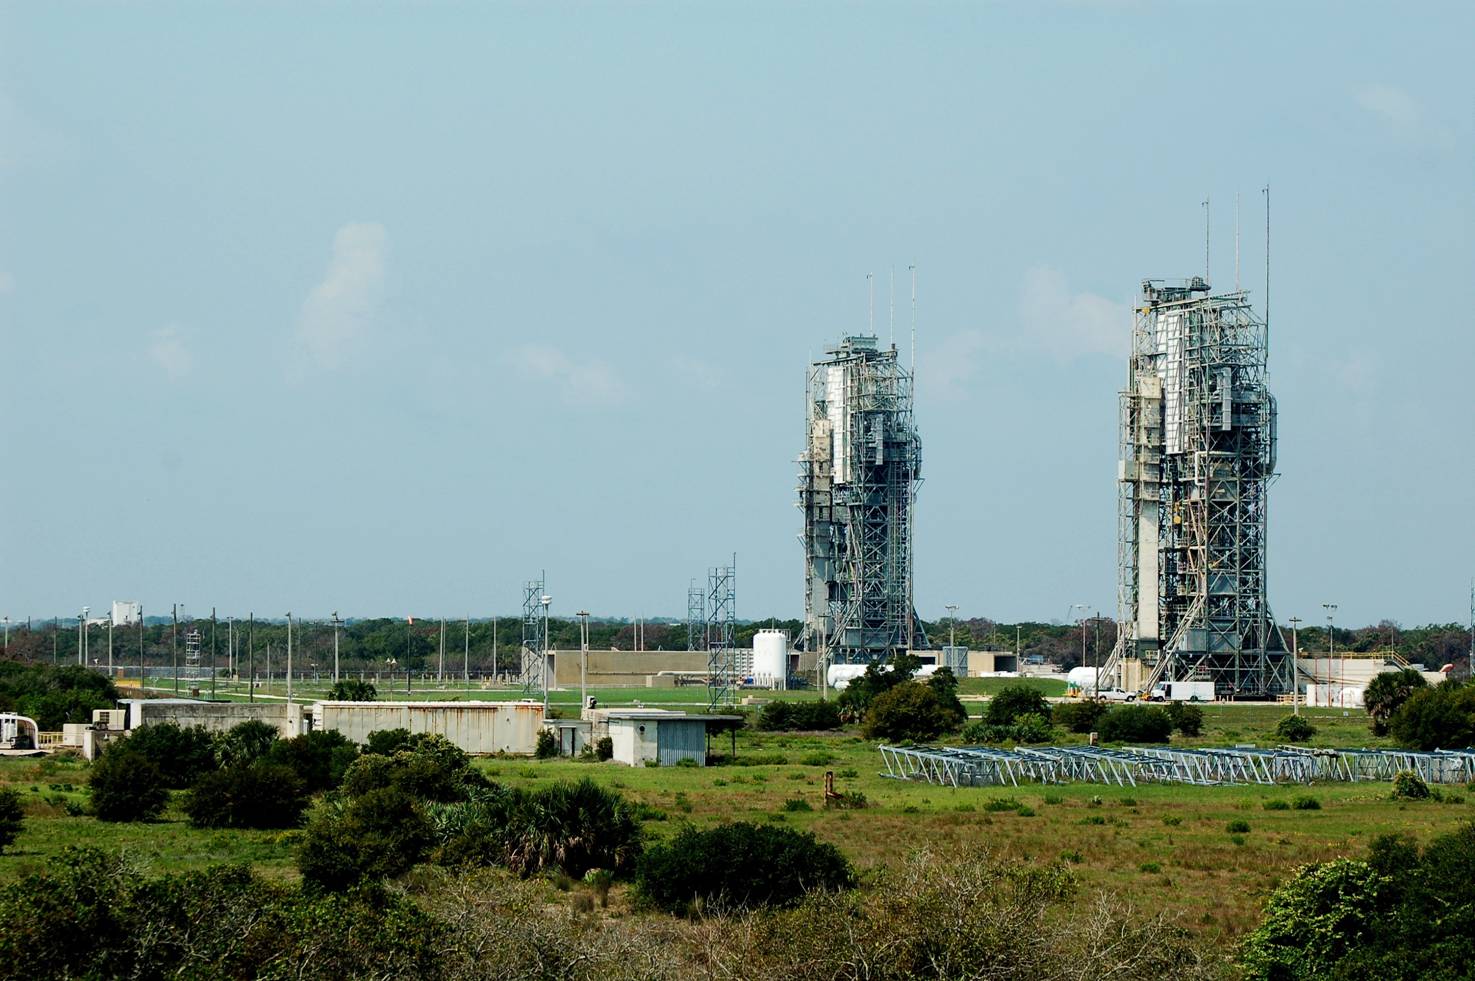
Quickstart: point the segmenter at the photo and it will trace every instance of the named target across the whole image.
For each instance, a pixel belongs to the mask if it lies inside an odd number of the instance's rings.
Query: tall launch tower
[[[1268,606],[1266,575],[1267,488],[1276,466],[1276,404],[1266,385],[1267,327],[1254,313],[1243,290],[1215,296],[1201,277],[1178,286],[1145,280],[1136,308],[1127,386],[1120,396],[1119,530],[1118,573],[1120,627],[1118,645],[1103,673],[1125,688],[1148,689],[1162,680],[1211,680],[1219,697],[1261,697],[1291,691],[1295,668]]]
[[[875,336],[848,336],[811,366],[807,378],[807,440],[800,461],[799,505],[804,512],[805,622],[799,646],[820,653],[822,660],[855,663],[887,660],[896,651],[926,647],[928,642],[914,611],[912,584],[913,507],[920,478],[921,444],[913,422],[912,373],[900,365],[895,345],[880,349]]]

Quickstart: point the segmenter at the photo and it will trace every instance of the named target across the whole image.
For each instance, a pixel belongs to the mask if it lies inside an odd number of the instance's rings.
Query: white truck
[[[1151,692],[1150,701],[1212,702],[1215,697],[1215,686],[1213,681],[1165,681],[1157,685]]]

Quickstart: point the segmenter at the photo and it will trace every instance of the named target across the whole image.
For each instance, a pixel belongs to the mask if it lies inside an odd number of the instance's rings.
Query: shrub
[[[1204,718],[1204,713],[1202,707],[1182,702],[1175,701],[1168,703],[1166,710],[1174,729],[1184,736],[1195,737],[1201,735]]]
[[[13,844],[20,832],[23,822],[23,811],[19,793],[12,789],[0,789],[0,853]]]
[[[1244,945],[1244,961],[1248,977],[1262,981],[1328,977],[1337,961],[1357,945],[1381,913],[1379,895],[1387,881],[1365,862],[1341,859],[1322,865],[1304,866],[1270,895],[1261,924],[1249,935]]]
[[[1291,809],[1290,802],[1281,799],[1267,800],[1262,805],[1264,810],[1269,811],[1286,811]]]
[[[1380,673],[1372,678],[1364,688],[1363,702],[1370,718],[1370,726],[1373,733],[1380,736],[1388,734],[1390,721],[1395,712],[1417,691],[1428,687],[1427,682],[1420,672],[1411,668],[1405,668],[1398,671]]]
[[[1247,821],[1240,819],[1229,821],[1226,827],[1226,832],[1233,834],[1242,834],[1249,833],[1251,829]]]
[[[444,802],[464,800],[474,791],[488,786],[486,779],[473,767],[467,754],[441,735],[422,733],[406,739],[391,757],[367,752],[352,763],[343,774],[342,788],[349,796],[358,796],[370,790],[395,787],[418,799]]]
[[[926,741],[934,739],[945,732],[956,730],[967,718],[954,694],[952,704],[933,686],[908,680],[879,695],[874,699],[866,716],[866,733],[869,737],[897,741]]]
[[[636,892],[642,900],[669,913],[688,914],[696,902],[708,909],[738,910],[793,905],[812,890],[834,890],[852,887],[856,879],[849,865],[834,845],[820,842],[812,835],[783,827],[735,823],[702,830],[686,827],[673,838],[648,850],[640,862],[636,880]]]
[[[537,732],[534,756],[538,759],[548,759],[557,757],[559,753],[559,747],[557,739],[552,729],[544,727]]]
[[[425,857],[433,844],[430,825],[421,802],[397,787],[374,788],[357,797],[325,801],[312,813],[297,853],[297,864],[305,883],[312,888],[333,891],[343,890],[362,881],[400,875]]]
[[[202,775],[188,796],[184,807],[191,824],[197,827],[268,828],[290,828],[299,824],[307,802],[305,783],[291,767],[262,760],[248,765],[230,767]]]
[[[139,754],[154,764],[160,771],[168,787],[175,789],[189,788],[202,774],[215,770],[215,738],[202,725],[185,728],[173,722],[147,723],[131,731],[126,741],[128,751]]]
[[[1427,751],[1442,748],[1455,748],[1475,745],[1475,686],[1450,680],[1433,687],[1416,690],[1393,712],[1388,727],[1395,740],[1405,747]]]
[[[887,665],[871,663],[862,676],[851,680],[836,699],[836,704],[843,718],[852,722],[864,719],[875,698],[897,686],[910,680],[922,666],[921,659],[912,654],[902,653],[892,657]]]
[[[1316,734],[1316,727],[1303,716],[1296,715],[1284,716],[1277,724],[1275,730],[1277,738],[1286,742],[1295,743],[1306,742]]]
[[[315,730],[293,738],[274,742],[271,746],[266,758],[269,762],[291,768],[302,782],[308,794],[335,788],[340,785],[348,768],[359,755],[356,745],[337,731]]]
[[[1161,709],[1151,706],[1133,704],[1114,707],[1105,714],[1100,721],[1098,729],[1102,742],[1127,742],[1160,743],[1168,742],[1172,731],[1172,724],[1167,713]]]
[[[1391,795],[1393,799],[1414,800],[1425,800],[1430,798],[1431,792],[1427,784],[1415,771],[1401,771],[1395,777],[1393,784]]]
[[[60,730],[65,723],[91,723],[93,710],[113,707],[118,697],[117,689],[106,676],[79,665],[57,667],[42,664],[24,665],[11,661],[0,661],[0,708],[34,718],[42,731]]]
[[[826,731],[840,728],[842,722],[840,709],[836,702],[821,700],[804,702],[788,701],[775,701],[765,704],[756,717],[756,729],[767,731]]]
[[[364,748],[364,753],[386,756],[391,756],[400,750],[406,748],[411,738],[409,729],[397,728],[386,730],[379,730],[369,733]]]
[[[126,741],[105,751],[92,765],[89,783],[93,811],[100,820],[114,822],[152,820],[162,812],[168,800],[168,792],[163,774],[155,764],[143,756],[128,751]]]
[[[1008,686],[997,692],[988,703],[984,718],[989,723],[995,725],[1012,725],[1019,717],[1029,714],[1040,716],[1047,719],[1051,717],[1051,707],[1041,692],[1036,689],[1024,686]]]
[[[266,757],[279,735],[276,728],[260,720],[249,720],[238,724],[218,737],[215,744],[215,754],[217,762],[221,767],[248,765]]]
[[[1050,716],[1031,713],[1017,717],[1013,725],[1015,739],[1020,743],[1029,744],[1047,743],[1053,740],[1056,734],[1049,720]]]
[[[613,758],[613,744],[611,736],[600,737],[595,744],[595,756],[600,761],[607,761]]]
[[[1082,699],[1082,700],[1055,704],[1051,711],[1053,722],[1069,731],[1077,733],[1088,733],[1096,730],[1102,716],[1108,711],[1109,707],[1106,702],[1096,699]]]
[[[813,810],[812,806],[808,801],[801,798],[789,798],[784,801],[782,805],[782,810],[786,812],[810,812]]]
[[[328,696],[329,700],[346,701],[375,701],[377,697],[377,689],[372,683],[358,679],[342,679],[330,689]]]
[[[982,745],[1003,744],[1015,742],[1014,733],[1014,727],[993,725],[982,721],[974,721],[968,723],[962,728],[960,738],[964,745]]]
[[[1321,802],[1317,798],[1307,795],[1303,795],[1295,797],[1291,804],[1292,808],[1296,810],[1320,810],[1322,807]]]

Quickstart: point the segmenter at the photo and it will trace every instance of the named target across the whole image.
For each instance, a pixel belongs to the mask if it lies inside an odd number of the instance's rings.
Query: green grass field
[[[708,825],[730,820],[781,821],[837,844],[862,870],[886,863],[925,842],[982,841],[1011,857],[1040,862],[1066,861],[1088,888],[1119,891],[1145,910],[1171,909],[1205,938],[1238,937],[1254,922],[1266,893],[1296,865],[1361,853],[1375,835],[1399,831],[1425,840],[1475,816],[1460,787],[1443,802],[1393,802],[1387,783],[1332,784],[1309,787],[1053,786],[954,789],[885,779],[875,745],[855,734],[774,734],[744,731],[739,735],[737,764],[700,768],[636,768],[565,760],[485,759],[478,764],[495,780],[522,787],[588,776],[653,809],[647,828],[655,836],[670,834],[681,822]],[[0,783],[21,791],[29,816],[19,841],[0,857],[0,881],[26,873],[70,843],[121,849],[142,866],[157,872],[234,861],[249,862],[271,875],[292,877],[293,832],[200,831],[186,825],[175,802],[162,822],[116,826],[68,813],[85,805],[86,763],[56,759],[0,759]],[[1204,735],[1186,744],[1275,743],[1270,731],[1287,710],[1277,706],[1209,705]],[[1315,745],[1373,745],[1363,714],[1324,710],[1308,713],[1319,728]],[[838,789],[864,793],[869,806],[858,810],[824,810],[824,771],[834,770]],[[1265,802],[1315,796],[1320,810],[1264,810]],[[1226,829],[1232,820],[1244,820],[1252,830],[1235,836]],[[727,750],[725,737],[713,749]]]

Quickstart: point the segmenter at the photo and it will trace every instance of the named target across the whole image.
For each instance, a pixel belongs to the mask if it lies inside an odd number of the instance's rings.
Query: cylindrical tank
[[[1094,695],[1098,670],[1092,666],[1081,666],[1072,669],[1067,673],[1066,680],[1068,689],[1079,689],[1083,694]]]
[[[753,644],[753,663],[752,670],[755,684],[776,688],[786,687],[789,637],[785,631],[769,629],[759,631],[755,634]]]

